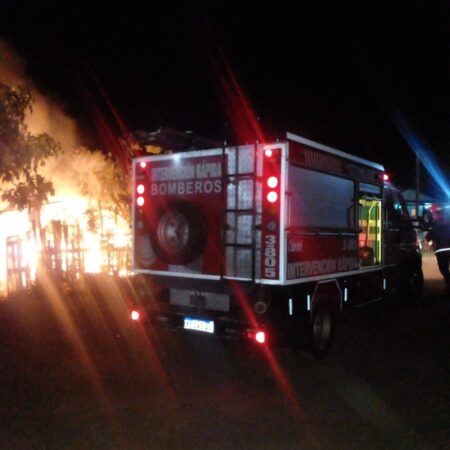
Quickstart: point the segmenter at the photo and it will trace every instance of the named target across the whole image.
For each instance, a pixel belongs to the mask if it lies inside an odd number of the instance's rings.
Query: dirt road
[[[1,366],[0,371],[0,449],[384,449],[450,449],[450,337],[449,304],[433,255],[424,255],[426,286],[425,298],[419,305],[377,304],[348,315],[342,323],[332,353],[324,360],[316,360],[309,353],[285,348],[263,350],[249,345],[241,345],[192,336],[148,330],[144,333],[123,328],[121,336],[98,307],[97,299],[88,298],[82,308],[69,308],[63,293],[56,293],[51,305],[44,305],[32,299],[22,299],[0,309]]]

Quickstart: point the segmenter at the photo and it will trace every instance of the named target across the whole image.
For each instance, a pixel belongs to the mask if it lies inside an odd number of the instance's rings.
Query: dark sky
[[[402,186],[414,183],[414,156],[395,126],[391,111],[396,111],[436,153],[443,164],[449,164],[450,122],[449,106],[450,6],[449,2],[296,2],[295,8],[283,6],[281,2],[233,2],[229,1],[152,2],[142,7],[133,2],[95,2],[69,5],[64,2],[28,1],[2,1],[0,8],[0,36],[8,40],[26,60],[29,73],[42,90],[58,98],[91,136],[98,137],[99,114],[116,134],[121,132],[110,110],[115,110],[127,129],[152,131],[160,127],[170,127],[216,138],[256,140],[249,118],[253,113],[267,138],[280,137],[288,131],[384,164]]]

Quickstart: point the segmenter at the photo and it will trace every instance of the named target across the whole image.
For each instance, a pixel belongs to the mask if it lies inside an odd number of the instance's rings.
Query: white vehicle
[[[211,335],[249,337],[261,343],[275,336],[308,336],[317,357],[326,354],[331,344],[335,319],[343,310],[384,298],[387,291],[402,286],[402,292],[413,299],[419,295],[423,284],[421,256],[405,204],[398,190],[384,182],[384,168],[380,165],[287,132],[285,140],[278,142],[147,156],[133,159],[133,270],[136,275],[138,298],[147,318],[161,320],[173,326]]]

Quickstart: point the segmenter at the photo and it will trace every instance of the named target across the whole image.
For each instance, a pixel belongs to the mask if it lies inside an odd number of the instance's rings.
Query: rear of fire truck
[[[143,302],[147,317],[155,318],[176,327],[223,336],[246,336],[261,341],[265,340],[264,326],[255,319],[254,308],[265,308],[265,301],[258,302],[261,291],[260,286],[262,279],[269,281],[279,279],[280,264],[278,255],[280,230],[278,220],[283,202],[281,172],[283,146],[275,145],[249,145],[144,157],[134,160],[133,167],[134,192],[133,207],[133,270],[141,281],[139,297]],[[261,251],[265,255],[261,263]]]
[[[330,347],[336,317],[342,310],[379,300],[393,287],[412,295],[420,291],[423,280],[415,233],[398,193],[383,183],[383,166],[288,133],[286,141],[148,156],[135,159],[133,165],[133,270],[136,275],[136,294],[148,319],[161,321],[176,328],[219,336],[247,337],[261,343],[277,335],[303,335],[309,339],[316,354],[324,355]]]

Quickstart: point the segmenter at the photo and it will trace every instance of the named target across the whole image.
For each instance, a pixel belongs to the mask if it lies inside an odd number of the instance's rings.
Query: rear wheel
[[[424,280],[423,273],[421,268],[416,270],[412,270],[401,277],[399,289],[402,297],[407,301],[411,302],[415,302],[419,301],[422,295],[424,284]]]
[[[329,351],[333,340],[335,315],[334,312],[326,302],[322,302],[316,306],[313,312],[311,334],[312,332],[312,348],[314,355],[318,358],[324,357]]]

